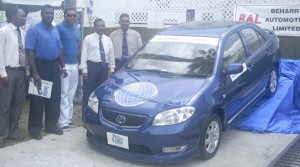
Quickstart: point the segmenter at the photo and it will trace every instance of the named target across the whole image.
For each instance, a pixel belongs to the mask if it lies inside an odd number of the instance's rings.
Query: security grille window
[[[247,44],[248,47],[250,52],[251,52],[251,54],[255,53],[262,45],[260,40],[258,36],[258,34],[254,29],[250,28],[247,28],[242,30],[242,33],[246,40]]]
[[[208,0],[204,1],[196,0],[140,0],[136,1],[130,0],[110,0],[109,3],[105,0],[93,0],[93,14],[88,16],[84,15],[84,26],[87,27],[92,26],[94,19],[99,17],[105,20],[106,27],[115,28],[119,26],[118,22],[120,13],[129,13],[132,25],[132,27],[138,27],[157,28],[159,29],[168,27],[175,24],[181,23],[186,21],[186,13],[187,9],[191,9],[195,10],[195,20],[203,21],[206,20],[212,21],[216,20],[230,21],[234,21],[234,12],[236,4],[256,4],[260,5],[273,4],[298,4],[299,0],[226,0]],[[64,19],[62,10],[55,10],[54,23],[60,23]],[[40,11],[35,12],[30,12],[29,15],[36,21],[40,21]],[[4,11],[0,11],[0,22],[6,20],[4,13]]]
[[[246,58],[246,53],[244,47],[240,38],[238,34],[236,33],[232,35],[227,39],[225,46],[224,57],[223,59],[224,63],[224,67],[226,67],[230,64],[237,63],[242,63]]]

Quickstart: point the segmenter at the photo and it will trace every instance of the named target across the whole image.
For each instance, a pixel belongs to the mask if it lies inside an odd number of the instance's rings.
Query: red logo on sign
[[[248,22],[256,24],[260,24],[262,23],[258,21],[259,17],[259,14],[255,14],[255,17],[252,16],[252,14],[248,15],[244,14],[240,14],[239,21],[246,22]]]

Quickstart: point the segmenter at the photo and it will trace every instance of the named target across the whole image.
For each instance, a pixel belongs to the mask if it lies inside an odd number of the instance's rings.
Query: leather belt
[[[4,68],[7,70],[16,71],[20,71],[25,70],[25,67],[10,67],[8,66]]]
[[[36,58],[35,61],[37,62],[50,63],[57,62],[58,60],[58,58],[54,59],[46,59],[40,58]]]

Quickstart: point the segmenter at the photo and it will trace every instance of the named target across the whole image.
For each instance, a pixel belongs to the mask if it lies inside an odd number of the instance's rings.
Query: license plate
[[[107,132],[107,138],[108,144],[113,145],[119,147],[126,148],[124,149],[129,149],[128,138],[127,136],[117,134],[109,132]]]

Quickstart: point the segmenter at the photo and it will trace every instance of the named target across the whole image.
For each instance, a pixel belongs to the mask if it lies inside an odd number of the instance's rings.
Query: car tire
[[[266,88],[267,94],[266,92],[266,97],[270,97],[274,95],[277,89],[278,83],[278,70],[274,67],[273,67],[269,76],[269,78]]]
[[[199,158],[203,160],[207,160],[213,158],[216,153],[219,147],[221,137],[222,127],[221,121],[218,115],[214,114],[211,114],[207,120],[201,134],[199,144],[200,154]]]

